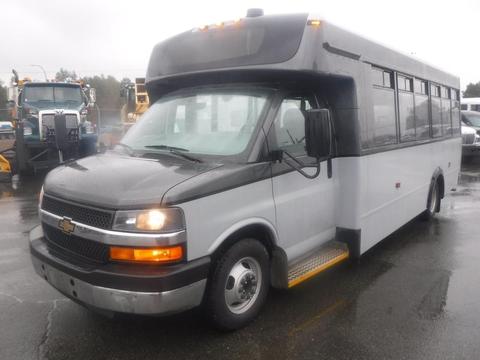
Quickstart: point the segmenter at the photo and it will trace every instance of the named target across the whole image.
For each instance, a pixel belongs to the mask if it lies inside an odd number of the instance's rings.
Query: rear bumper
[[[184,311],[200,305],[204,294],[210,261],[207,257],[184,264],[169,266],[152,266],[125,264],[90,265],[82,264],[77,261],[66,259],[48,250],[41,227],[36,227],[30,234],[30,248],[32,261],[35,271],[55,288],[69,298],[86,306],[105,311],[150,315],[164,315]]]

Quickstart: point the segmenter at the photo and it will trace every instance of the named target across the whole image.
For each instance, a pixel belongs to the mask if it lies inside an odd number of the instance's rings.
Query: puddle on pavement
[[[29,177],[21,177],[18,175],[14,175],[11,181],[9,182],[0,183],[0,199],[3,199],[17,197],[28,197],[34,195],[38,195],[42,185],[45,177],[45,173],[39,173],[35,176]]]

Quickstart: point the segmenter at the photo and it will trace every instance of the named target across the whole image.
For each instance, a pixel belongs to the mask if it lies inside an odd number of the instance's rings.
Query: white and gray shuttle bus
[[[404,224],[421,214],[428,218],[440,210],[441,199],[457,184],[461,156],[459,78],[306,14],[267,16],[252,10],[245,19],[190,30],[157,44],[151,55],[145,84],[153,104],[113,151],[62,165],[47,175],[42,192],[40,210],[41,225],[30,236],[31,257],[36,271],[62,293],[89,307],[108,311],[144,314],[167,314],[203,305],[209,318],[220,328],[235,329],[245,325],[258,314],[270,287],[290,288],[344,259],[358,257]]]

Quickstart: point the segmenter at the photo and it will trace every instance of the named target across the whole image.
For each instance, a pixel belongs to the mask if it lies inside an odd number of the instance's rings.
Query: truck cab
[[[42,168],[48,168],[70,158],[92,154],[96,152],[97,133],[93,125],[88,119],[88,114],[90,101],[80,83],[68,82],[35,82],[19,80],[17,84],[17,97],[11,101],[15,102],[16,144],[16,154],[17,166],[20,172],[30,172]],[[61,117],[59,123],[55,119]]]

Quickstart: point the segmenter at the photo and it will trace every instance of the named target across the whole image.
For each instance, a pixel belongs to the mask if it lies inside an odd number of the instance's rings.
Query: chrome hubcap
[[[262,275],[259,263],[254,259],[250,257],[245,257],[238,261],[232,268],[227,278],[224,294],[227,306],[230,311],[237,314],[241,314],[247,311],[256,301],[262,285]]]

